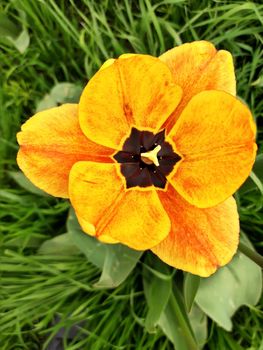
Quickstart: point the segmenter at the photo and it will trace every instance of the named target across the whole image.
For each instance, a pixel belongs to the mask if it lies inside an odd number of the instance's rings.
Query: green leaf
[[[73,83],[66,82],[62,82],[57,84],[51,89],[50,93],[51,95],[57,103],[75,103],[79,102],[79,99],[82,91],[82,87],[78,85],[73,84]]]
[[[169,340],[173,343],[176,350],[197,350],[198,346],[186,312],[182,297],[177,288],[172,286],[173,278],[174,274],[172,274],[166,265],[157,260],[154,260],[153,267],[145,266],[143,272],[143,282],[145,295],[149,309],[145,322],[148,331],[153,331],[155,326],[158,325],[162,330]]]
[[[30,38],[28,32],[26,28],[24,28],[18,36],[18,37],[14,39],[15,38],[8,37],[8,38],[10,41],[21,54],[25,52],[28,47],[30,42]]]
[[[98,282],[94,286],[98,288],[114,288],[121,284],[128,276],[135,267],[143,252],[133,250],[123,245],[119,244],[113,245],[106,245],[106,255],[103,267],[101,276]]]
[[[22,172],[18,171],[9,171],[8,173],[11,178],[21,187],[30,192],[37,195],[44,196],[49,196],[49,195],[32,184],[30,180],[28,180]]]
[[[263,86],[263,75],[261,75],[257,80],[251,83],[251,86],[254,86],[262,88]]]
[[[53,238],[45,241],[40,247],[38,251],[40,254],[49,255],[76,255],[80,253],[80,251],[73,242],[69,233],[64,233]]]
[[[0,38],[4,38],[8,37],[15,38],[19,35],[19,29],[4,13],[0,13]]]
[[[30,42],[30,38],[27,30],[25,26],[22,27],[15,24],[4,14],[0,12],[0,39],[6,43],[12,44],[20,53],[24,53],[28,47]],[[21,18],[25,21],[25,17],[24,12],[20,11],[19,13]]]
[[[262,195],[263,195],[263,184],[256,174],[252,171],[251,170],[250,177],[251,179],[254,183]]]
[[[184,283],[184,298],[187,311],[190,312],[191,309],[200,283],[200,278],[199,276],[188,273],[185,274]]]
[[[43,99],[39,101],[36,108],[36,112],[37,112],[50,108],[55,107],[60,104],[67,103],[77,103],[79,100],[82,90],[82,88],[78,85],[72,83],[66,82],[62,82],[57,84],[51,89],[50,93],[46,94]]]
[[[168,338],[173,343],[176,350],[196,350],[200,349],[196,341],[188,318],[183,303],[179,294],[174,288],[171,294],[168,302],[165,309],[160,318],[159,323],[160,327]]]
[[[73,209],[71,209],[68,218],[67,227],[73,241],[80,250],[85,254],[89,261],[101,269],[102,273],[100,279],[94,286],[98,288],[114,288],[121,284],[128,276],[134,268],[141,256],[142,252],[133,250],[120,244],[103,244],[96,239],[84,233],[79,224]]]
[[[156,327],[160,319],[160,317],[168,302],[172,289],[172,275],[169,276],[169,271],[170,270],[166,269],[167,279],[159,278],[157,274],[153,274],[148,270],[144,267],[143,274],[143,280],[144,290],[148,306],[148,312],[146,316],[145,323],[146,330],[150,333],[156,332]],[[163,270],[162,273],[166,273]]]
[[[106,252],[106,245],[101,243],[96,239],[90,236],[83,232],[79,224],[73,208],[71,208],[69,212],[67,223],[67,230],[70,235],[72,240],[77,247],[84,253],[89,261],[96,266],[101,269],[103,269]]]
[[[262,192],[263,180],[263,154],[259,154],[256,158],[255,165],[254,163],[253,170],[250,176],[246,181],[241,187],[238,192],[242,194],[258,189]]]
[[[54,107],[58,106],[56,101],[50,94],[46,94],[43,98],[43,99],[38,102],[36,108],[36,112],[40,112],[40,111]]]
[[[241,230],[240,240],[238,248],[239,252],[243,253],[243,254],[254,262],[262,269],[263,267],[263,256],[256,252],[253,246],[247,237],[245,233]]]
[[[208,334],[207,327],[207,317],[205,313],[194,303],[188,316],[191,325],[197,342],[200,348],[201,348],[205,345],[207,338],[207,332]]]
[[[231,262],[224,267],[219,269],[215,274],[208,278],[201,278],[200,285],[196,297],[196,301],[199,307],[212,319],[229,332],[232,328],[232,323],[231,318],[238,308],[242,305],[255,305],[258,301],[260,297],[262,288],[262,277],[261,270],[257,265],[244,255],[240,253],[237,253]]]

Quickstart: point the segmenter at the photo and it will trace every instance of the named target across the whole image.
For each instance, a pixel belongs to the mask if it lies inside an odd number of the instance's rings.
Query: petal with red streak
[[[17,158],[18,165],[28,178],[38,187],[52,195],[60,197],[68,197],[68,179],[70,170],[73,164],[81,160],[91,160],[108,162],[113,161],[108,157],[115,152],[113,150],[99,145],[87,139],[79,127],[78,116],[78,104],[66,104],[64,105],[40,112],[33,116],[22,126],[21,130],[17,135],[17,139],[20,146]]]
[[[217,51],[211,42],[203,41],[196,41],[194,42],[184,44],[167,51],[159,57],[164,62],[165,62],[172,72],[175,84],[179,85],[183,90],[183,95],[179,105],[166,122],[164,126],[169,129],[173,126],[184,108],[192,97],[200,92],[207,90],[222,90],[231,94],[236,95],[236,84],[234,68],[232,55],[228,51],[222,50]]]
[[[74,208],[80,224],[85,232],[102,240],[110,238],[134,249],[141,250],[148,249],[155,245],[165,238],[169,232],[170,228],[170,221],[164,209],[154,188],[145,191],[141,191],[137,189],[126,191],[123,180],[118,170],[119,164],[107,164],[91,162],[78,162],[73,167],[70,173],[69,190],[69,194],[71,202]]]
[[[160,198],[170,218],[172,225],[170,234],[160,243],[151,250],[166,263],[174,267],[203,277],[207,277],[216,271],[217,268],[226,264],[231,260],[237,249],[239,233],[239,219],[235,200],[231,197],[224,202],[212,208],[202,209],[193,206],[187,202],[170,186],[167,192],[159,192]]]
[[[169,180],[176,190],[188,201],[192,204],[202,208],[211,207],[218,204],[228,198],[239,188],[249,175],[255,160],[257,145],[254,143],[256,130],[254,121],[250,111],[241,101],[229,94],[221,91],[211,91],[202,92],[193,97],[184,110],[169,136],[173,141],[177,150],[182,157],[179,165],[174,174],[171,175]]]
[[[103,145],[120,150],[123,141],[129,134],[132,126],[143,129],[151,128],[157,132],[163,123],[174,110],[178,104],[181,98],[181,88],[177,86],[173,83],[172,75],[168,67],[157,58],[145,55],[128,55],[128,57],[120,58],[113,61],[106,62],[106,68],[99,70],[89,82],[82,93],[79,106],[79,118],[81,127],[83,131],[88,138]]]

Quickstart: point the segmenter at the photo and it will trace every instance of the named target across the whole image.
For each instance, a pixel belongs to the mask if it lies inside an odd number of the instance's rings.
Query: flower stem
[[[253,261],[262,268],[263,268],[263,256],[262,256],[258,253],[250,248],[245,244],[242,242],[239,243],[239,248],[238,248],[240,252],[241,252]]]

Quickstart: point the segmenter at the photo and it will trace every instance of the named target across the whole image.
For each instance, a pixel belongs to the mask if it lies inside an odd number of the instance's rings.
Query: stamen
[[[158,152],[161,150],[161,146],[159,145],[152,150],[144,153],[141,153],[141,158],[144,163],[149,164],[154,164],[155,166],[159,166],[159,161],[157,157]]]

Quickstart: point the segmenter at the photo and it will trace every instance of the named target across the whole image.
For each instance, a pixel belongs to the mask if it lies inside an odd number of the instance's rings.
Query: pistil
[[[159,161],[157,156],[159,151],[161,150],[161,146],[159,145],[157,145],[153,150],[143,153],[141,153],[141,159],[144,163],[149,164],[154,164],[155,166],[159,166]]]

